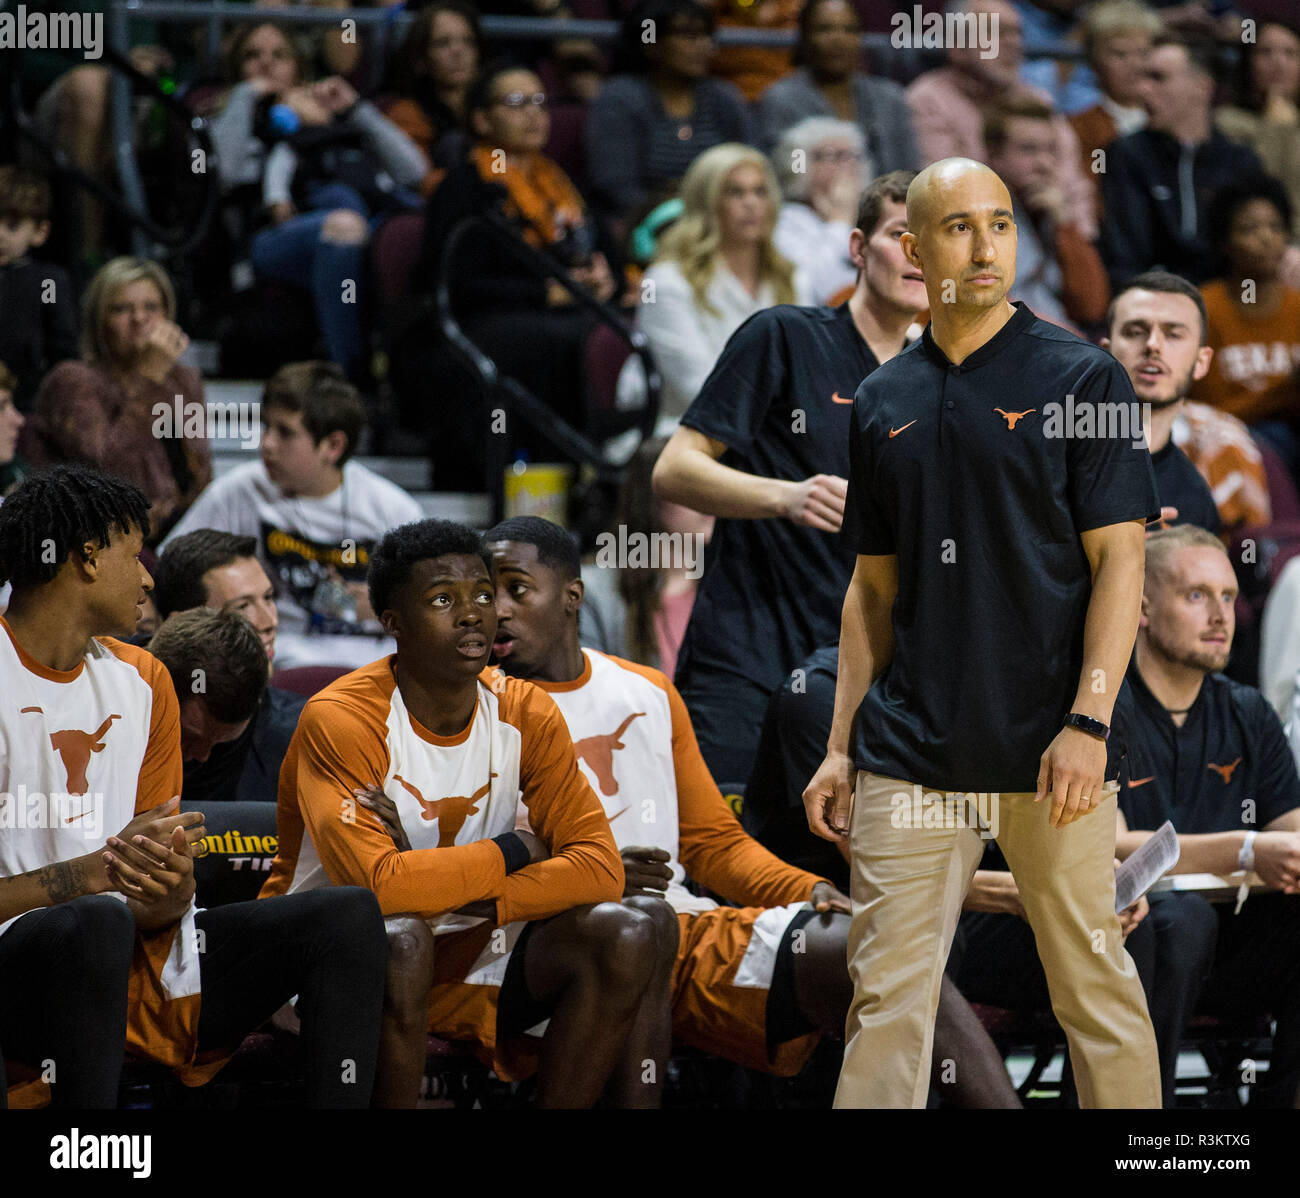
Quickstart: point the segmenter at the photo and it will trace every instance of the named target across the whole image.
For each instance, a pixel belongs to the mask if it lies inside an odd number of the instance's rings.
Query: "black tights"
[[[49,1068],[53,1107],[79,1109],[113,1109],[116,1105],[126,1037],[128,978],[135,941],[134,919],[124,902],[109,895],[87,896],[22,915],[0,939],[0,1046],[10,1058],[43,1069]],[[0,1060],[0,1109],[6,1105],[5,1081]]]

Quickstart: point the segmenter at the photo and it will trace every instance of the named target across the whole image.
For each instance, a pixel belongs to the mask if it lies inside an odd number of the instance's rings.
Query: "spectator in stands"
[[[561,167],[543,153],[550,127],[546,95],[535,73],[515,66],[490,67],[476,82],[467,103],[474,140],[468,158],[451,170],[429,199],[421,260],[415,275],[432,288],[444,266],[444,249],[451,232],[466,218],[496,211],[523,241],[558,258],[575,280],[602,302],[613,298],[618,288],[605,254],[598,246],[598,232],[580,193]],[[451,305],[470,339],[495,362],[501,373],[516,379],[572,423],[584,422],[583,349],[594,320],[558,281],[531,271],[499,236],[477,227],[464,238],[452,269]],[[486,417],[475,391],[446,396],[438,411],[437,426],[462,464],[473,461],[472,485],[481,485]],[[435,446],[435,473],[442,463]]]
[[[196,608],[238,613],[254,628],[267,663],[274,660],[278,619],[273,586],[257,556],[257,539],[203,528],[171,540],[154,568],[154,599],[161,619]],[[214,742],[208,755],[187,754],[183,798],[188,802],[202,803],[214,800],[276,801],[279,771],[306,697],[270,685],[265,688],[246,726],[227,742]]]
[[[17,444],[25,419],[14,401],[17,379],[4,363],[0,361],[0,501],[17,486],[27,474],[27,464],[17,453]]]
[[[1055,109],[1070,116],[1097,103],[1099,96],[1096,78],[1088,64],[1079,64],[1063,58],[1047,57],[1026,58],[1020,69],[1020,77],[1025,83],[1047,93]],[[1078,10],[1083,6],[1079,0],[1013,0],[1020,20],[1022,43],[1026,52],[1049,51],[1077,46],[1082,39]]]
[[[1010,0],[961,0],[960,11],[976,15],[985,14],[998,20],[997,53],[986,59],[977,44],[948,47],[946,66],[923,73],[905,89],[919,146],[922,165],[947,157],[962,156],[982,162],[988,161],[983,135],[983,111],[996,101],[1028,96],[1050,105],[1050,96],[1020,82],[1019,71],[1023,56],[1020,19]],[[1096,237],[1095,201],[1092,182],[1079,167],[1079,148],[1074,132],[1064,116],[1053,117],[1057,135],[1060,178],[1066,211],[1083,236],[1090,240]]]
[[[810,652],[834,638],[854,561],[838,537],[844,511],[852,396],[862,379],[904,348],[908,329],[926,300],[921,272],[908,264],[900,247],[910,172],[894,172],[873,181],[863,193],[849,247],[859,274],[853,295],[837,308],[778,305],[755,315],[735,332],[655,466],[655,494],[717,517],[708,563],[680,652],[675,680],[687,703],[704,758],[721,786],[748,779],[769,696]]]
[[[372,229],[388,214],[418,206],[418,189],[428,166],[420,148],[345,80],[336,75],[309,87],[290,88],[268,116],[260,133],[270,144],[262,180],[263,202],[272,225],[254,236],[251,252],[252,265],[262,277],[310,291],[317,320],[329,357],[355,378],[363,367],[363,340],[360,314],[364,301],[364,246]]]
[[[136,485],[149,499],[153,541],[165,534],[212,478],[203,383],[197,370],[180,362],[190,340],[176,323],[176,299],[172,283],[163,267],[151,261],[120,256],[100,268],[84,294],[80,361],[61,362],[46,376],[19,445],[33,466],[61,462],[90,464],[109,471]],[[201,431],[191,436],[196,423]]]
[[[1167,1106],[1179,1042],[1190,1014],[1273,1016],[1277,1023],[1269,1069],[1250,1095],[1252,1107],[1292,1107],[1300,1096],[1300,911],[1300,780],[1280,722],[1261,693],[1222,675],[1233,641],[1237,579],[1221,542],[1202,530],[1184,526],[1148,538],[1142,615],[1133,659],[1114,711],[1110,754],[1125,756],[1115,850],[1122,859],[1133,853],[1167,819],[1179,833],[1180,857],[1172,872],[1226,875],[1242,869],[1258,873],[1268,893],[1251,895],[1236,912],[1231,904],[1209,906],[1198,894],[1178,893],[1153,901],[1154,985],[1139,956],[1161,1053]]]
[[[872,177],[860,128],[851,122],[816,116],[803,119],[783,133],[771,155],[780,182],[783,200],[773,235],[774,246],[807,277],[813,301],[828,303],[852,290],[857,272],[849,255],[848,244],[861,192]]]
[[[753,314],[775,304],[810,303],[814,300],[808,279],[777,250],[773,238],[779,200],[778,184],[770,163],[756,148],[727,142],[703,153],[690,167],[682,185],[683,214],[660,238],[655,261],[643,278],[637,324],[646,337],[662,378],[660,432],[671,432],[706,380],[732,333]],[[640,359],[629,359],[620,383],[620,396],[626,403],[635,386],[627,381],[641,375]]]
[[[1097,250],[1072,220],[1061,185],[1059,151],[1051,108],[1032,98],[1019,97],[999,102],[985,110],[984,131],[988,165],[1000,176],[1012,196],[1017,234],[1016,278],[1008,296],[1012,301],[1023,300],[1039,317],[1081,331],[1102,321],[1110,295],[1105,269]]]
[[[462,0],[437,0],[417,10],[393,64],[393,88],[398,97],[386,108],[386,116],[425,152],[429,165],[420,189],[429,195],[445,173],[463,159],[469,147],[468,95],[480,68],[482,42],[477,11]]]
[[[783,46],[761,45],[728,45],[719,48],[711,68],[714,77],[734,84],[748,103],[753,104],[764,91],[790,71],[792,63],[791,49]],[[719,26],[748,29],[795,31],[801,11],[802,0],[708,0]]]
[[[602,88],[591,107],[586,127],[588,172],[594,198],[619,235],[626,232],[637,217],[672,194],[694,160],[705,151],[723,142],[756,143],[755,126],[742,97],[732,85],[709,76],[715,21],[711,11],[695,0],[644,0],[624,18],[616,74]],[[657,36],[649,43],[643,38],[647,21]]]
[[[363,580],[372,547],[388,529],[419,519],[420,507],[410,495],[352,458],[365,422],[365,409],[358,394],[336,365],[323,362],[301,362],[284,365],[267,383],[261,400],[261,460],[236,467],[210,485],[162,545],[164,556],[172,542],[197,529],[211,529],[257,539],[257,551],[267,576],[278,584],[280,625],[275,645],[281,667],[310,664],[363,664],[391,650],[391,643],[380,636],[369,608]]]
[[[1233,179],[1212,199],[1206,222],[1223,267],[1222,275],[1202,288],[1209,319],[1208,342],[1216,352],[1209,372],[1193,391],[1193,396],[1241,419],[1277,452],[1294,476],[1300,477],[1300,445],[1295,424],[1300,416],[1300,292],[1278,279],[1278,265],[1293,217],[1286,191],[1277,180],[1256,174]]]
[[[1241,43],[1234,101],[1216,109],[1213,117],[1220,133],[1253,149],[1269,174],[1281,180],[1287,191],[1294,220],[1288,232],[1293,240],[1300,240],[1300,28],[1277,20],[1259,21],[1254,40]]]
[[[61,267],[33,259],[29,252],[43,245],[49,236],[51,194],[47,179],[26,168],[0,165],[0,311],[5,314],[0,326],[0,359],[17,378],[12,393],[20,410],[29,411],[43,375],[60,361],[77,356],[78,325],[71,280]]]
[[[1115,298],[1108,314],[1108,335],[1101,343],[1125,368],[1139,402],[1144,405],[1145,429],[1164,523],[1190,523],[1218,534],[1221,520],[1207,483],[1172,438],[1172,429],[1192,381],[1204,377],[1214,352],[1206,343],[1206,313],[1200,294],[1190,282],[1168,272],[1152,271],[1134,277]]]
[[[626,466],[609,535],[613,546],[641,543],[649,546],[682,545],[682,554],[669,560],[666,555],[623,561],[607,549],[583,569],[585,595],[581,611],[582,643],[606,653],[658,669],[671,677],[694,602],[703,568],[703,549],[712,531],[714,518],[654,496],[651,480],[655,464],[667,441],[662,437],[644,440]]]
[[[217,110],[210,120],[210,130],[214,149],[218,156],[220,182],[227,194],[237,188],[260,185],[264,171],[267,145],[255,132],[259,108],[266,96],[278,98],[304,81],[305,68],[295,44],[279,26],[270,22],[240,27],[233,36],[226,54],[227,90],[216,100]],[[259,190],[256,203],[260,209],[261,198]]]
[[[1205,200],[1230,180],[1262,169],[1254,152],[1227,139],[1212,127],[1211,106],[1215,87],[1214,48],[1210,43],[1164,35],[1155,39],[1139,89],[1149,118],[1147,127],[1112,142],[1102,177],[1105,214],[1102,245],[1113,288],[1118,289],[1132,276],[1156,265],[1201,284],[1213,275],[1214,263]]]
[[[799,14],[799,39],[794,50],[795,71],[774,83],[760,97],[757,107],[765,146],[774,147],[781,135],[806,117],[821,116],[856,122],[865,141],[864,153],[868,178],[899,169],[916,169],[920,158],[909,110],[901,87],[892,81],[869,75],[863,69],[860,20],[849,0],[809,0]]]
[[[267,689],[267,662],[259,636],[245,617],[231,610],[211,610],[201,607],[174,614],[163,622],[146,647],[165,667],[177,692],[182,757],[186,767],[181,796],[187,802],[249,798],[275,801],[278,768],[260,794],[235,794],[238,776],[231,776],[226,787],[207,786],[203,795],[192,793],[193,768],[210,764],[215,754],[249,738],[248,734]]]
[[[1082,27],[1085,52],[1101,89],[1097,103],[1068,117],[1080,145],[1082,171],[1094,184],[1099,218],[1102,200],[1101,179],[1105,159],[1096,152],[1107,149],[1114,140],[1143,128],[1148,118],[1141,101],[1139,85],[1153,38],[1162,30],[1160,17],[1140,0],[1104,0],[1086,13]]]

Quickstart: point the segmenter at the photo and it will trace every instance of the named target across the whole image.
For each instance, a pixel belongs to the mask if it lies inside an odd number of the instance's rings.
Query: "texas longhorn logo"
[[[421,808],[421,819],[427,822],[439,821],[439,847],[448,847],[454,844],[455,838],[469,815],[478,813],[478,804],[491,790],[491,780],[499,776],[493,771],[486,783],[469,796],[448,796],[435,801],[426,800],[419,789],[400,775],[394,774],[394,780],[402,785],[417,801]]]
[[[1031,409],[1020,412],[1009,412],[1005,411],[999,407],[993,410],[1000,415],[1007,421],[1008,430],[1014,430],[1018,421],[1024,418],[1024,417],[1037,411],[1037,409]]]
[[[66,773],[67,793],[71,795],[85,795],[89,789],[87,773],[92,753],[102,752],[106,748],[104,738],[114,721],[122,717],[118,714],[110,714],[95,732],[90,733],[77,729],[65,729],[50,734],[51,745],[60,756]],[[20,708],[20,713],[43,713],[43,709],[38,706]]]
[[[603,795],[610,796],[618,794],[619,786],[613,772],[613,752],[625,747],[621,739],[623,734],[635,718],[646,715],[642,712],[635,712],[628,715],[612,734],[590,736],[574,743],[574,750],[578,758],[586,763],[596,776]]]

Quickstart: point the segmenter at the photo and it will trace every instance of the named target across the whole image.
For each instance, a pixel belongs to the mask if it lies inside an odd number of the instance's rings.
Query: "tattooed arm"
[[[112,889],[100,853],[93,852],[82,857],[51,864],[18,876],[0,878],[0,921],[6,921],[31,910],[63,903],[85,895],[103,893]]]

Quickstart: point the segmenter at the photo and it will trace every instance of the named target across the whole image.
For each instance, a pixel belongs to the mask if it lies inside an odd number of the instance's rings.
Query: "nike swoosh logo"
[[[914,420],[897,429],[891,428],[889,435],[891,439],[916,423],[915,418]]]
[[[1143,779],[1137,780],[1129,779],[1128,786],[1130,789],[1139,787],[1154,780],[1154,776],[1150,776]]]
[[[854,402],[852,397],[845,398],[840,396],[837,390],[832,393],[832,402],[839,404],[851,405]]]
[[[87,809],[87,810],[72,816],[66,818],[65,823],[69,824],[75,821],[83,818],[91,813],[91,809]]]

